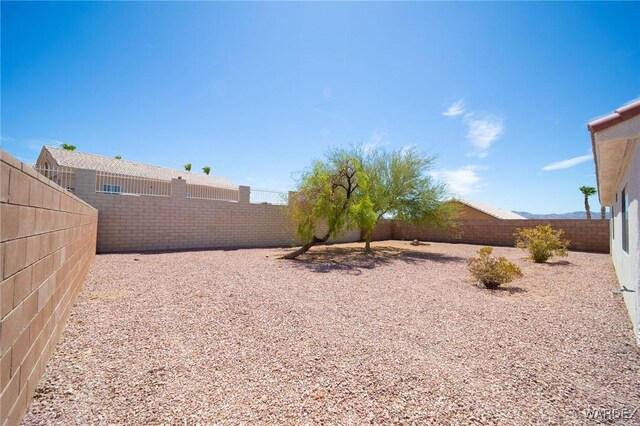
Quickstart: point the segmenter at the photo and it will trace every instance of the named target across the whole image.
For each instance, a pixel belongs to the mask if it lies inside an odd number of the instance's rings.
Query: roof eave
[[[589,122],[587,126],[589,130],[592,134],[606,129],[629,119],[637,115],[640,115],[640,100],[637,100],[617,109],[613,113]]]

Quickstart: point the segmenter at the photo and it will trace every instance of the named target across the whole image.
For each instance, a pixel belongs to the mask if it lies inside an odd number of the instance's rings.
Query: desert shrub
[[[539,225],[534,228],[518,228],[514,234],[516,238],[516,247],[528,251],[532,259],[537,263],[541,263],[545,262],[550,258],[555,255],[565,258],[568,254],[568,247],[571,241],[562,239],[564,231],[560,229],[554,229],[549,225]]]
[[[496,288],[502,284],[508,283],[523,276],[522,272],[518,266],[504,257],[491,257],[493,247],[485,247],[478,250],[479,258],[472,258],[468,260],[468,268],[472,276],[483,283],[488,288]]]

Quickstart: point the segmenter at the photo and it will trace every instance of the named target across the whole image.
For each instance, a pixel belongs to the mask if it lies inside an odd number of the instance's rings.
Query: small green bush
[[[560,229],[554,229],[549,225],[539,225],[534,228],[518,228],[514,234],[516,238],[516,247],[529,252],[531,258],[537,263],[543,263],[555,255],[562,257],[568,256],[568,247],[571,241],[562,239],[564,231]]]
[[[472,276],[483,283],[488,288],[496,288],[501,285],[512,281],[516,278],[520,278],[524,275],[518,266],[504,257],[491,257],[493,247],[485,247],[478,250],[479,258],[472,258],[468,260],[468,268]]]

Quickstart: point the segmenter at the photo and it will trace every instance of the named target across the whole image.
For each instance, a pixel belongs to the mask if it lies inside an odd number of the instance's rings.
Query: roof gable
[[[513,220],[526,219],[526,218],[511,211],[504,209],[492,206],[488,204],[480,202],[461,199],[455,199],[455,201],[465,205],[489,215],[502,220]]]

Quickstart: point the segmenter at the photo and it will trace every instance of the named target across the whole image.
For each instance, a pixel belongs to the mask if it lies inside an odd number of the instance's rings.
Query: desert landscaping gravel
[[[466,259],[473,255],[478,246],[434,243],[415,247],[398,241],[374,243],[375,255],[362,254],[360,245],[353,244],[316,248],[296,262],[276,259],[283,249],[216,250],[175,253],[98,255],[24,420],[24,424],[383,424],[476,424],[481,425],[596,424],[584,416],[587,408],[640,408],[640,352],[634,341],[621,296],[613,293],[617,283],[609,255],[571,252],[568,258],[553,258],[549,264],[533,264],[521,250],[497,247],[493,254],[506,256],[522,268],[525,277],[495,291],[475,286],[466,269]],[[640,424],[639,412],[624,424]]]

